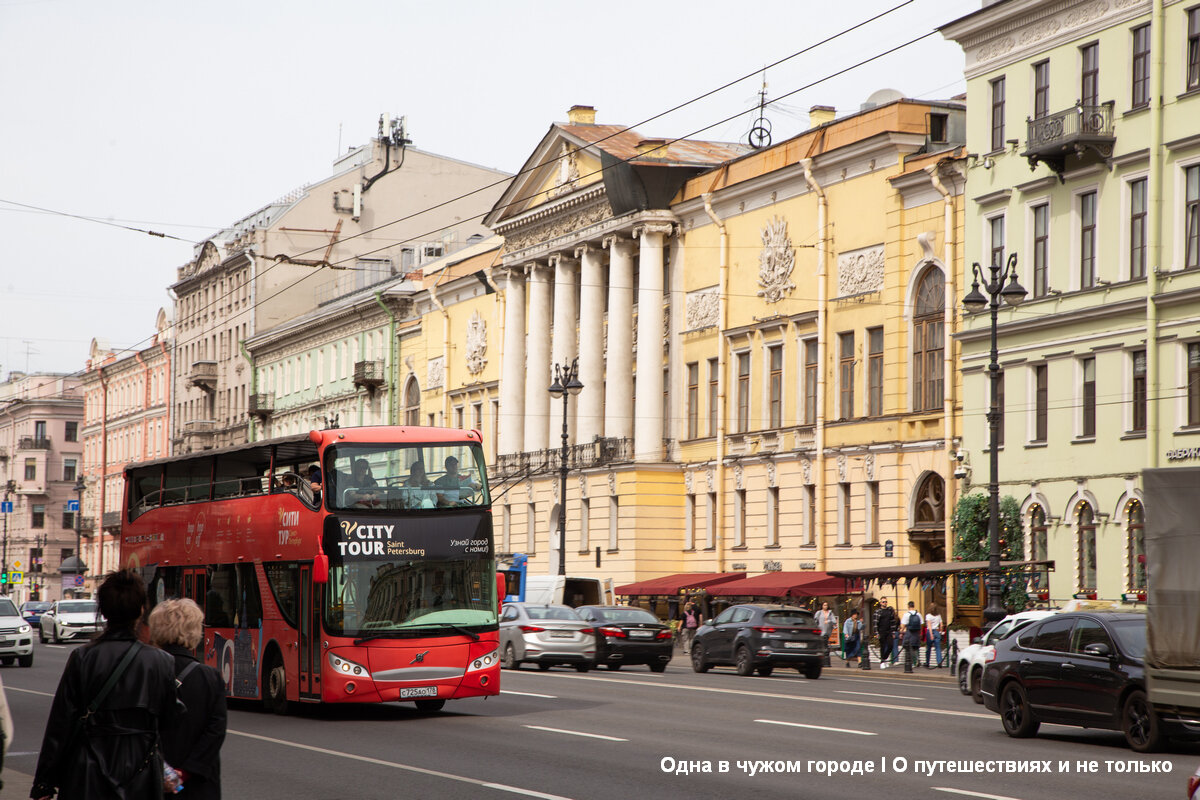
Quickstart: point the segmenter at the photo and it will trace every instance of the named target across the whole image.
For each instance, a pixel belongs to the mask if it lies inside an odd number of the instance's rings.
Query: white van
[[[612,579],[603,579],[563,576],[527,575],[524,601],[529,604],[545,605],[564,604],[573,607],[588,605],[611,605],[614,600]]]

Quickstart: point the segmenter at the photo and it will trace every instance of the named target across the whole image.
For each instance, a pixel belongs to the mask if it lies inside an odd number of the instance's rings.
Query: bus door
[[[321,693],[320,675],[321,671],[320,624],[320,596],[321,586],[312,584],[312,564],[300,564],[299,656],[299,692],[302,698],[320,699]]]
[[[192,599],[204,613],[207,589],[207,567],[189,567],[184,569],[182,597]],[[203,638],[193,653],[200,662],[204,664],[204,655],[205,641]]]

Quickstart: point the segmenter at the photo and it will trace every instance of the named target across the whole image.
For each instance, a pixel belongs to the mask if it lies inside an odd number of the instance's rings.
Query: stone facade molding
[[[838,296],[847,296],[880,291],[884,287],[885,259],[884,247],[882,244],[839,254],[837,263],[838,275]]]
[[[466,351],[465,355],[467,371],[473,375],[482,372],[487,363],[486,355],[487,349],[487,323],[479,311],[475,309],[468,321],[466,333]]]
[[[787,221],[781,217],[776,216],[767,221],[760,233],[762,248],[759,255],[759,285],[761,289],[757,294],[768,303],[775,303],[780,301],[796,287],[790,279],[795,263],[795,251],[788,233]]]
[[[440,356],[429,359],[427,363],[427,370],[426,389],[434,389],[443,388],[445,383],[445,370],[444,357]]]
[[[695,290],[687,293],[685,302],[686,326],[687,330],[697,330],[716,326],[719,321],[719,287],[708,287],[703,289]]]

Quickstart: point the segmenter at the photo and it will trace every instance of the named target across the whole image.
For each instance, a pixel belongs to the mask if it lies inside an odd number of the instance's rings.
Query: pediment
[[[602,165],[600,148],[570,133],[561,126],[554,123],[527,160],[518,174],[484,221],[490,228],[542,206],[549,205],[566,196],[603,182]]]

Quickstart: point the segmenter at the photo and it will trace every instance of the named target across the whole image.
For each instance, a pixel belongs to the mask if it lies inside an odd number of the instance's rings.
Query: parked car
[[[624,665],[648,665],[651,671],[662,673],[673,655],[674,640],[670,628],[645,609],[628,606],[582,606],[575,610],[586,621],[595,624],[596,654],[594,663],[598,666],[602,664],[610,670],[618,670]]]
[[[32,627],[22,616],[12,601],[6,597],[0,597],[0,664],[10,666],[16,661],[23,667],[31,667],[33,663]]]
[[[986,708],[1000,714],[1004,731],[1014,739],[1035,736],[1042,722],[1122,731],[1129,746],[1137,752],[1152,752],[1160,748],[1167,736],[1191,737],[1195,735],[1174,720],[1160,719],[1147,700],[1143,663],[1146,641],[1146,619],[1144,613],[1060,613],[1029,626],[996,643],[995,659],[985,667],[981,689]]]
[[[544,671],[557,664],[570,664],[579,672],[586,672],[592,667],[596,653],[596,641],[593,627],[579,616],[574,609],[564,605],[541,605],[522,603],[505,603],[500,619],[499,630],[502,668],[517,669],[525,662],[532,662]]]
[[[956,673],[961,694],[972,696],[976,703],[983,703],[980,687],[983,669],[994,657],[995,651],[994,644],[1035,621],[1055,613],[1050,610],[1023,611],[1004,617],[985,634],[959,652],[956,667]]]
[[[70,639],[89,638],[101,629],[103,623],[98,611],[97,603],[92,600],[60,600],[53,603],[50,608],[41,617],[39,625],[39,637],[42,643],[51,640],[56,643]]]
[[[22,617],[33,627],[39,627],[41,615],[50,608],[52,602],[46,601],[27,601],[20,606],[20,612]]]
[[[691,649],[692,666],[695,672],[706,672],[712,665],[735,665],[739,675],[747,676],[756,671],[762,676],[769,676],[776,666],[794,667],[811,679],[820,677],[826,653],[827,643],[812,612],[804,609],[779,605],[742,604],[729,607],[697,630]]]

